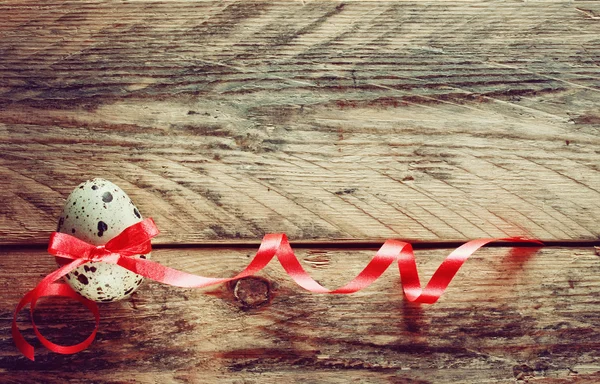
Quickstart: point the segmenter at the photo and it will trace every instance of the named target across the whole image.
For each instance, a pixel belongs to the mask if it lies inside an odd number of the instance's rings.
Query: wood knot
[[[270,302],[271,294],[270,283],[265,279],[257,277],[248,277],[235,281],[233,289],[233,293],[236,300],[241,303],[242,307],[247,309],[260,307]]]

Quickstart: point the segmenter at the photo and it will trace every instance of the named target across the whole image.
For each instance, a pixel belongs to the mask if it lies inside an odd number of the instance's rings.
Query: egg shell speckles
[[[59,220],[57,231],[68,234],[94,245],[103,245],[130,226],[143,220],[137,208],[123,190],[109,181],[99,178],[95,178],[79,185],[68,197]],[[99,302],[107,302],[119,300],[129,297],[144,281],[142,277],[117,265],[100,262],[90,262],[79,267],[65,276],[64,280],[76,291],[87,298]],[[63,259],[56,258],[60,265],[64,263]],[[134,257],[150,258],[146,255],[137,255]]]

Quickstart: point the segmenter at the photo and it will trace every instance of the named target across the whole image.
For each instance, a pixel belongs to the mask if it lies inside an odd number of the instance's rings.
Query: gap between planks
[[[358,250],[379,249],[386,240],[349,240],[313,241],[301,240],[299,241],[290,241],[290,244],[293,249],[299,249]],[[544,245],[531,242],[498,241],[485,245],[484,247],[504,248],[515,247],[528,247],[532,248],[541,247],[565,248],[578,247],[600,247],[600,240],[540,240]],[[172,243],[154,244],[152,249],[189,249],[218,248],[223,249],[258,248],[261,243],[257,241],[211,241],[200,243]],[[411,244],[413,248],[417,250],[457,248],[466,243],[465,241],[413,241],[398,239],[407,242]],[[0,250],[7,252],[13,251],[32,250],[38,250],[47,248],[47,244],[33,244],[29,245],[15,244],[8,244],[0,246]]]

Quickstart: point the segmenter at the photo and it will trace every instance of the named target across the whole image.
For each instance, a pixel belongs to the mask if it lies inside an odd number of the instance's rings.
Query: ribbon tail
[[[13,317],[12,326],[11,328],[13,339],[19,351],[30,360],[34,361],[34,347],[26,341],[19,330],[17,323],[17,315],[27,304],[31,304],[31,320],[35,331],[37,329],[33,321],[33,307],[35,306],[35,302],[41,297],[46,296],[65,296],[58,294],[48,294],[53,292],[52,285],[65,285],[63,284],[52,284],[57,280],[86,262],[86,260],[78,259],[58,269],[45,277],[35,288],[31,290],[21,299],[16,308]]]
[[[94,340],[99,327],[100,317],[98,307],[96,303],[81,296],[66,284],[59,284],[53,283],[37,296],[32,297],[31,305],[32,323],[35,334],[43,345],[50,350],[62,354],[73,354],[81,351],[87,348]],[[87,307],[91,311],[95,318],[95,327],[91,334],[82,342],[75,345],[67,346],[60,345],[52,342],[47,339],[41,334],[33,320],[33,311],[34,311],[37,299],[44,296],[54,296],[71,298],[77,300]]]

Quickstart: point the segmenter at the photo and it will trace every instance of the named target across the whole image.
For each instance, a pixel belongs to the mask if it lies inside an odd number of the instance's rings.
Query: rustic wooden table
[[[590,1],[346,1],[60,1],[6,0],[0,6],[0,383],[115,383],[282,382],[505,383],[600,383],[600,259],[597,247],[600,236],[600,2]],[[265,232],[286,232],[308,271],[325,286],[337,287],[356,274],[386,237],[419,242],[418,267],[427,278],[455,244],[478,237],[530,236],[552,243],[543,249],[494,247],[481,250],[464,266],[438,304],[420,306],[404,302],[396,270],[389,270],[376,284],[352,296],[329,296],[306,293],[291,282],[276,262],[260,278],[203,290],[184,290],[148,281],[130,300],[102,305],[100,332],[90,348],[75,355],[59,355],[40,348],[35,363],[18,354],[10,335],[11,316],[18,299],[56,266],[44,250],[68,193],[81,181],[98,176],[114,181],[130,195],[145,216],[153,217],[161,230],[153,257],[162,264],[209,276],[230,276],[245,266]],[[66,300],[45,300],[35,315],[43,333],[56,342],[71,343],[84,339],[94,326],[89,312]],[[18,320],[29,341],[35,339],[24,310]]]

